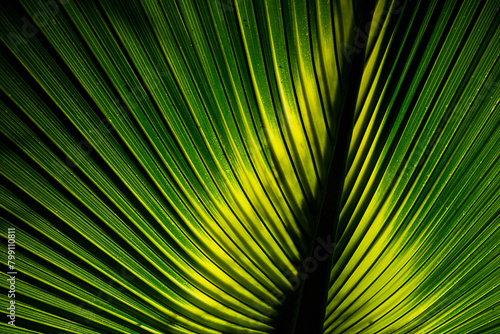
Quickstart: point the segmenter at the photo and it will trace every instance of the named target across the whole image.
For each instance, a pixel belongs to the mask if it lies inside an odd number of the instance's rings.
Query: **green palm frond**
[[[6,51],[0,55],[0,227],[2,238],[2,333],[495,333],[500,332],[500,107],[500,9],[497,0],[477,1],[212,0],[114,1],[22,0],[5,5],[0,14],[0,37]]]

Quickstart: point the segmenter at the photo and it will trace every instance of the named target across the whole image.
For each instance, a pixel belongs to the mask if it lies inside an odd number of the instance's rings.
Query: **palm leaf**
[[[7,51],[0,56],[1,134],[0,200],[4,263],[9,259],[7,229],[15,227],[15,264],[1,273],[4,291],[11,289],[9,276],[15,275],[15,296],[1,294],[2,312],[8,316],[10,301],[15,300],[15,322],[5,316],[0,328],[4,333],[497,333],[500,327],[499,164],[500,116],[500,17],[497,1],[311,1],[187,1],[125,1],[119,5],[106,1],[22,1],[7,4],[1,14],[1,39]]]

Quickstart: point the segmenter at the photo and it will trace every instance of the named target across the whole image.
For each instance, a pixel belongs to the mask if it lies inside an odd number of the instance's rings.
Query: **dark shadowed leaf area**
[[[441,0],[121,0],[20,0],[5,2],[0,12],[0,137],[1,333],[122,333],[341,334],[500,333],[500,1]]]

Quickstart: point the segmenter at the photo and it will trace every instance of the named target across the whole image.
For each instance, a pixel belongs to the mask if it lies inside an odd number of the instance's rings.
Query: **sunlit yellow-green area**
[[[8,294],[1,293],[1,333],[293,333],[298,287],[304,282],[299,268],[310,255],[322,209],[326,206],[340,209],[328,235],[335,242],[323,331],[329,333],[498,333],[500,329],[500,166],[498,148],[500,144],[500,8],[497,0],[477,1],[214,0],[54,1],[13,0],[0,11],[0,38],[6,50],[0,56],[0,233],[5,241],[7,228],[15,226],[16,326],[8,325]],[[342,185],[340,203],[322,203],[329,190],[333,157],[340,144],[348,147],[344,175],[333,175]],[[2,270],[0,287],[8,292],[7,270]],[[342,117],[352,117],[352,129],[340,128]],[[353,80],[353,66],[361,66],[361,81]],[[347,143],[338,140],[340,131],[349,134]],[[360,17],[370,17],[369,23],[360,25]],[[0,249],[5,263],[8,249]],[[344,107],[354,100],[354,111]]]

